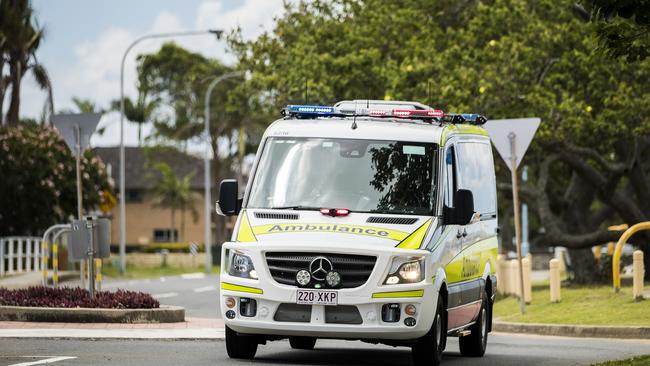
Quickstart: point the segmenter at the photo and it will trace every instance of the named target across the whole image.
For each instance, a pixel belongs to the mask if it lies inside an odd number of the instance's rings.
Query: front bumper
[[[414,284],[390,285],[382,285],[393,257],[407,255],[427,255],[429,252],[388,248],[388,249],[373,247],[369,249],[329,245],[325,253],[369,255],[377,256],[375,267],[366,283],[360,287],[337,290],[338,306],[309,305],[311,312],[303,321],[288,321],[277,316],[279,309],[294,306],[298,287],[277,283],[272,277],[266,265],[265,252],[295,250],[296,246],[272,244],[261,246],[256,243],[225,243],[223,249],[222,258],[228,258],[226,251],[234,249],[243,251],[251,257],[259,276],[258,280],[244,279],[221,273],[220,307],[225,324],[237,332],[249,334],[284,336],[308,336],[324,338],[356,339],[409,340],[421,337],[428,332],[432,324],[438,298],[438,294],[431,280],[432,274],[426,273],[424,281]],[[328,315],[337,307],[358,313],[359,322],[352,324],[342,324]],[[399,321],[391,322],[382,320],[382,307],[387,304],[399,304]],[[240,305],[242,298],[255,300],[256,311],[254,316],[243,316]],[[416,308],[416,314],[411,316],[405,314],[405,306],[412,303]],[[301,248],[300,252],[325,252],[322,249]],[[233,298],[236,303],[232,308],[228,308],[226,302],[227,298]],[[405,325],[405,318],[415,318],[415,325]],[[226,268],[223,262],[222,269]]]

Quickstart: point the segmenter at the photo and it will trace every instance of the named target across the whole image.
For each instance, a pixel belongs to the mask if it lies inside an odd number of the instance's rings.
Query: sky
[[[257,37],[265,30],[272,30],[274,17],[281,15],[283,10],[283,0],[113,0],[109,1],[91,0],[32,0],[38,23],[45,28],[45,39],[37,52],[38,61],[46,67],[52,80],[55,110],[74,109],[72,97],[94,100],[100,107],[107,108],[112,100],[119,99],[120,87],[120,61],[129,44],[139,37],[150,33],[218,29],[230,30],[240,25],[244,37],[250,39]],[[196,52],[219,59],[226,63],[234,63],[234,57],[226,52],[225,42],[217,40],[213,34],[174,38],[177,44]],[[46,93],[38,88],[30,75],[24,78],[21,96],[21,117],[40,118],[46,98]],[[138,54],[158,51],[161,44],[172,39],[159,40],[147,40],[137,44],[127,56],[125,66],[125,94],[135,95],[136,64],[135,59]],[[103,136],[93,135],[91,146],[115,146],[119,144],[119,113],[114,112],[103,115],[98,128],[106,128]],[[128,147],[137,145],[137,125],[128,123],[125,129],[125,143]],[[145,136],[151,132],[151,125],[142,129]]]

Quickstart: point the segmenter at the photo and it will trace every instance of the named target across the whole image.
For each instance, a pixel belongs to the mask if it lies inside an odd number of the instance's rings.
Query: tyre
[[[462,356],[471,357],[482,357],[486,351],[489,325],[488,324],[489,319],[488,312],[488,299],[487,294],[484,294],[484,298],[482,302],[478,317],[474,325],[469,328],[472,334],[458,338],[459,340],[460,352]]]
[[[240,335],[226,325],[225,329],[227,354],[230,358],[237,359],[253,359],[259,346],[255,337]]]
[[[442,359],[442,354],[445,347],[447,328],[447,322],[446,311],[441,297],[439,297],[436,311],[431,329],[428,333],[417,341],[412,347],[412,352],[413,364],[416,366],[438,366]]]
[[[317,339],[313,337],[290,337],[289,340],[291,347],[291,348],[295,349],[306,350],[312,350],[315,346]]]

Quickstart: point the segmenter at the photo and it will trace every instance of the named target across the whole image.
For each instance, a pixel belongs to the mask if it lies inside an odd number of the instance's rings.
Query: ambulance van
[[[479,357],[484,354],[492,322],[492,309],[496,294],[497,210],[495,175],[490,139],[481,125],[487,120],[476,114],[448,114],[416,102],[353,100],[330,106],[290,105],[283,110],[283,117],[270,125],[264,134],[245,191],[240,195],[237,180],[221,181],[217,211],[222,215],[237,216],[231,240],[222,245],[219,306],[225,323],[226,349],[230,358],[253,359],[260,344],[288,338],[293,349],[313,349],[318,339],[356,340],[411,348],[414,365],[439,365],[448,336],[458,337],[462,356]]]

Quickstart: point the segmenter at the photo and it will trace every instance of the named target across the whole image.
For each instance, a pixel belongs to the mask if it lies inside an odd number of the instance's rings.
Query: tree
[[[178,178],[167,163],[163,162],[159,162],[154,165],[155,170],[159,173],[157,177],[152,175],[150,178],[153,183],[152,192],[154,196],[154,206],[166,208],[170,209],[171,215],[170,226],[171,224],[171,242],[180,240],[176,235],[176,226],[175,215],[177,210],[181,210],[182,217],[187,209],[191,209],[196,222],[197,214],[194,208],[195,199],[193,193],[190,188],[190,183],[194,174],[189,174],[182,178]]]
[[[20,93],[22,79],[27,72],[31,71],[40,87],[48,90],[50,116],[53,110],[52,85],[45,69],[37,60],[35,53],[44,37],[44,30],[37,23],[33,16],[33,10],[28,0],[0,0],[0,39],[0,48],[1,53],[0,72],[4,72],[4,63],[8,65],[9,75],[0,74],[0,108],[4,99],[7,85],[11,85],[11,96],[9,108],[6,117],[8,123],[15,124],[19,122]]]
[[[586,18],[590,18],[595,23],[595,31],[600,50],[605,54],[614,58],[622,58],[632,62],[646,59],[650,54],[650,0],[630,0],[626,1],[614,0],[586,0],[581,4],[573,5],[576,12]]]
[[[144,124],[152,121],[153,114],[158,106],[158,100],[149,98],[146,91],[140,88],[139,87],[138,96],[135,103],[129,98],[125,96],[124,103],[124,113],[127,120],[138,124],[138,144],[140,147],[142,143],[141,130]],[[112,102],[113,109],[114,109],[119,111],[121,107],[119,99]]]
[[[252,98],[260,103],[263,111],[276,111],[287,104],[304,102],[326,104],[345,99],[371,98],[425,101],[446,111],[483,113],[490,118],[509,118],[523,116],[541,116],[543,123],[523,164],[529,165],[532,178],[530,184],[522,188],[522,196],[533,209],[541,223],[533,244],[545,246],[561,245],[570,248],[576,282],[592,282],[595,263],[590,247],[616,239],[621,233],[608,231],[607,226],[624,222],[631,224],[650,219],[649,172],[650,142],[647,138],[650,126],[650,66],[648,60],[632,64],[614,61],[593,52],[592,25],[561,0],[541,0],[447,1],[405,0],[389,3],[377,0],[318,0],[286,5],[285,14],[276,20],[274,29],[251,41],[244,41],[236,31],[228,38],[242,68],[250,70],[252,77],[245,86],[256,93]],[[507,168],[498,160],[498,173],[501,207],[511,206]],[[647,250],[650,246],[637,238],[637,243]]]
[[[20,235],[29,235],[40,236],[46,228],[54,224],[63,223],[76,216],[77,205],[75,167],[75,158],[58,133],[53,128],[21,123],[18,127],[0,127],[0,193],[0,232],[3,236]],[[102,161],[92,155],[91,151],[85,151],[81,160],[83,203],[86,210],[95,209],[114,189]]]
[[[72,97],[72,101],[76,108],[78,113],[89,113],[102,112],[102,109],[98,107],[96,103],[89,99],[85,99],[77,97]]]

